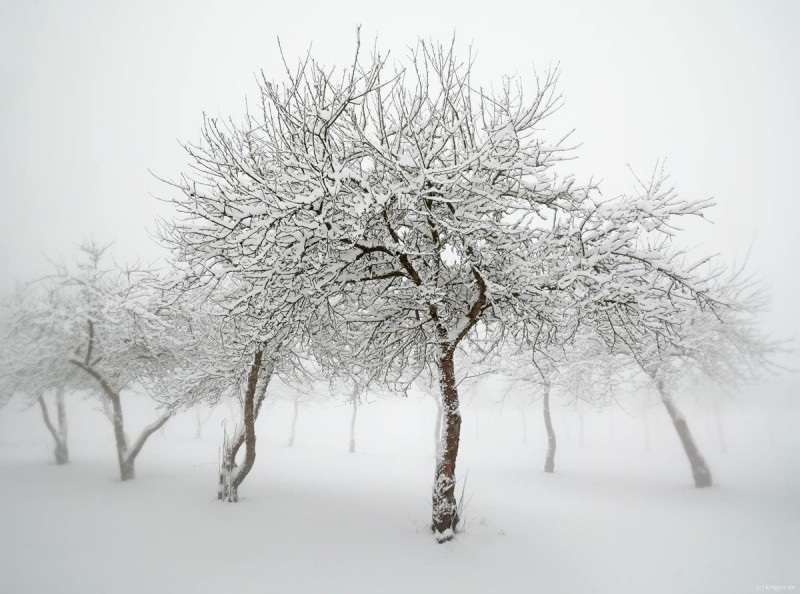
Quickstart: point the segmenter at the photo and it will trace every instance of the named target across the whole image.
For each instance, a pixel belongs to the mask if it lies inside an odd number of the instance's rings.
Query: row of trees
[[[623,374],[645,376],[658,391],[690,459],[697,486],[711,485],[711,476],[673,399],[676,381],[694,372],[743,379],[763,368],[771,347],[752,320],[760,299],[740,271],[730,275],[706,258],[693,262],[675,240],[680,219],[703,216],[712,202],[679,199],[659,166],[630,193],[605,199],[594,182],[582,184],[564,171],[574,152],[565,140],[551,143],[543,135],[544,121],[562,105],[555,71],[537,79],[529,93],[518,79],[505,78],[491,90],[483,89],[472,77],[473,56],[460,60],[453,47],[421,42],[395,66],[375,50],[368,54],[358,44],[351,66],[333,69],[307,56],[295,68],[287,65],[283,84],[260,79],[258,107],[240,121],[206,118],[200,144],[185,146],[192,165],[170,187],[175,216],[159,221],[159,237],[170,254],[170,273],[99,267],[100,249],[88,249],[89,262],[34,286],[10,319],[11,371],[3,374],[6,394],[21,390],[38,398],[46,388],[79,389],[91,384],[104,395],[114,427],[122,479],[132,478],[135,457],[148,437],[178,409],[235,395],[242,403],[241,420],[224,441],[218,497],[233,502],[256,457],[256,421],[273,378],[304,386],[317,378],[351,387],[354,423],[360,393],[377,388],[403,392],[421,378],[434,378],[441,415],[432,494],[432,528],[439,541],[451,539],[459,523],[455,489],[461,422],[458,384],[467,376],[500,373],[514,382],[533,382],[543,387],[545,419],[551,439],[545,470],[553,471],[556,441],[549,418],[549,393],[556,383],[579,398],[594,399],[611,390]],[[163,405],[165,413],[129,445],[124,429],[120,393],[137,383]],[[58,444],[62,433],[48,421]]]

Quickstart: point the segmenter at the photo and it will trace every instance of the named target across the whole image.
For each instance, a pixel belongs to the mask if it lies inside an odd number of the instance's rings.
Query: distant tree
[[[774,356],[783,350],[783,343],[768,337],[760,326],[759,314],[767,303],[766,291],[757,283],[744,277],[743,270],[739,269],[723,278],[718,277],[712,289],[725,306],[709,310],[687,304],[683,322],[670,341],[648,340],[640,341],[629,351],[652,383],[671,420],[689,461],[696,488],[712,486],[711,472],[692,435],[685,417],[675,402],[675,394],[681,390],[711,379],[716,385],[738,388],[777,370]]]
[[[23,396],[29,405],[38,405],[44,422],[55,443],[54,456],[57,464],[69,463],[68,430],[65,397],[67,392],[87,387],[85,382],[68,362],[64,355],[75,345],[66,340],[61,328],[64,321],[59,315],[59,302],[61,298],[49,278],[26,285],[7,301],[2,319],[2,338],[0,342],[0,407],[15,393]],[[54,393],[55,407],[54,419],[47,403],[47,397],[50,392]]]
[[[56,275],[60,294],[65,297],[59,302],[60,316],[64,321],[62,330],[71,346],[70,352],[63,354],[66,360],[99,387],[104,403],[109,408],[109,419],[113,427],[121,480],[126,481],[135,478],[135,460],[149,437],[168,421],[177,409],[166,407],[154,422],[144,428],[131,443],[125,431],[122,397],[123,391],[139,387],[165,372],[174,362],[176,344],[174,340],[179,334],[172,318],[163,314],[155,274],[147,269],[126,269],[107,263],[107,248],[89,242],[81,247],[81,254],[74,267],[63,267]]]

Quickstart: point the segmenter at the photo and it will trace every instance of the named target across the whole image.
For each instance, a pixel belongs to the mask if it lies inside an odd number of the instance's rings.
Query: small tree
[[[762,377],[764,373],[777,370],[772,357],[782,349],[782,344],[767,337],[759,325],[758,316],[767,302],[765,291],[756,283],[744,277],[740,269],[715,284],[714,291],[727,306],[711,310],[688,307],[680,333],[670,342],[651,341],[638,345],[634,353],[637,361],[651,381],[674,426],[690,464],[695,486],[699,488],[712,486],[711,472],[692,435],[685,417],[675,402],[675,393],[682,387],[708,379],[720,385],[736,388]]]
[[[135,460],[149,437],[168,421],[176,409],[168,408],[152,423],[144,428],[133,442],[129,442],[125,429],[121,393],[165,372],[172,363],[173,355],[164,339],[175,335],[169,318],[159,314],[161,310],[152,271],[122,268],[105,265],[104,258],[107,249],[89,242],[83,246],[76,268],[60,270],[57,277],[60,284],[59,292],[65,297],[60,304],[66,341],[71,343],[70,353],[64,353],[64,359],[97,385],[110,410],[121,480],[129,480],[135,478]]]
[[[64,335],[59,331],[62,321],[57,316],[59,295],[47,279],[23,287],[7,304],[3,321],[3,336],[0,347],[0,393],[9,398],[16,393],[26,397],[30,405],[39,405],[44,423],[55,442],[54,455],[57,465],[69,463],[68,430],[65,397],[66,392],[86,387],[72,366],[65,360],[64,355],[72,345],[64,341]],[[55,422],[51,414],[46,400],[48,392],[53,392],[55,401]]]

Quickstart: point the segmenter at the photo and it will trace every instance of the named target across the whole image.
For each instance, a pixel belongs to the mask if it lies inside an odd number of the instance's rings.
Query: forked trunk
[[[128,440],[124,428],[123,415],[119,391],[113,389],[106,379],[94,366],[92,362],[92,355],[94,343],[94,327],[91,321],[88,321],[88,334],[89,340],[84,360],[70,359],[69,362],[81,369],[97,381],[103,393],[107,399],[103,404],[107,414],[110,412],[110,418],[114,431],[121,481],[132,480],[135,476],[134,466],[135,460],[148,438],[156,431],[162,428],[171,417],[173,412],[168,412],[151,424],[144,428],[129,451],[128,446]],[[110,402],[110,411],[107,406]]]
[[[455,494],[455,481],[456,463],[460,439],[461,417],[454,367],[453,352],[447,351],[439,362],[440,381],[443,412],[443,420],[441,428],[440,445],[438,449],[432,499],[432,528],[438,541],[442,542],[452,539],[459,524],[458,509]]]
[[[669,395],[664,388],[660,381],[658,387],[661,399],[671,419],[682,444],[684,450],[690,463],[695,485],[697,488],[710,487],[712,484],[712,479],[710,471],[705,461],[695,443],[685,419],[681,412],[677,408]]]
[[[135,478],[135,469],[134,460],[126,459],[120,463],[120,475],[122,481],[131,480]]]
[[[142,448],[151,435],[162,428],[172,416],[174,412],[169,411],[152,423],[144,428],[126,454],[121,464],[120,468],[122,480],[129,480],[135,478],[134,465],[136,459]]]
[[[547,384],[544,389],[543,402],[543,414],[547,436],[548,443],[544,470],[548,473],[553,473],[555,468],[556,436],[551,419],[550,406],[550,388]]]

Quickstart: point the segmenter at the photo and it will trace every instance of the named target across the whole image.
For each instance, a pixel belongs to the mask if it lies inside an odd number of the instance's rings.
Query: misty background
[[[797,352],[781,355],[790,372],[734,396],[705,383],[682,395],[681,405],[717,480],[713,489],[692,489],[685,457],[667,415],[633,388],[619,390],[619,402],[583,409],[559,397],[552,403],[560,466],[553,476],[540,471],[546,444],[541,395],[535,390],[511,390],[490,379],[463,394],[464,429],[458,476],[469,500],[465,535],[454,546],[433,544],[427,524],[436,409],[432,396],[416,389],[407,399],[367,395],[359,412],[357,457],[347,454],[348,424],[353,421],[346,394],[271,392],[259,423],[259,458],[241,506],[226,506],[213,498],[223,425],[236,416],[235,404],[197,405],[175,416],[141,453],[141,477],[127,485],[115,480],[111,428],[88,392],[69,399],[72,465],[65,470],[46,463],[53,448],[37,410],[18,398],[0,413],[0,591],[105,592],[121,575],[130,576],[115,592],[212,592],[257,586],[280,592],[323,592],[345,583],[349,592],[415,591],[502,592],[528,591],[531,582],[547,591],[678,592],[748,592],[769,584],[800,587],[797,579],[800,418]],[[203,114],[242,121],[247,99],[257,98],[256,73],[283,80],[278,37],[290,65],[309,48],[327,65],[351,63],[359,24],[363,44],[389,50],[399,61],[421,37],[476,51],[475,77],[489,83],[508,73],[533,84],[532,74],[558,64],[565,106],[547,122],[547,137],[555,139],[572,130],[576,158],[565,167],[585,179],[600,179],[604,197],[630,191],[634,172],[647,177],[660,158],[682,198],[715,198],[709,221],[691,220],[679,240],[730,265],[749,259],[747,269],[765,282],[772,303],[762,322],[772,335],[799,348],[797,315],[800,208],[795,180],[800,132],[800,4],[792,1],[536,2],[213,2],[208,0],[155,2],[0,0],[0,175],[3,179],[0,218],[0,295],[47,272],[49,260],[70,259],[85,238],[108,244],[118,261],[158,263],[165,254],[152,237],[155,218],[173,214],[165,199],[175,191],[157,178],[175,179],[188,164],[181,142],[199,142]],[[126,420],[134,433],[154,419],[153,402],[126,395]],[[109,541],[108,525],[120,528]]]
[[[455,32],[457,44],[472,44],[478,54],[476,73],[490,82],[501,74],[519,74],[530,81],[532,72],[559,63],[566,104],[551,123],[553,135],[576,129],[571,139],[582,144],[571,167],[578,175],[601,177],[606,196],[629,190],[633,182],[625,164],[645,176],[662,157],[681,196],[716,198],[712,224],[696,221],[685,236],[704,253],[720,253],[726,263],[750,255],[750,268],[765,280],[772,292],[772,309],[765,322],[784,336],[797,332],[797,259],[800,247],[796,226],[800,211],[792,176],[796,167],[800,93],[799,44],[800,7],[794,2],[549,2],[435,3],[412,1],[397,5],[368,2],[307,3],[191,2],[60,2],[0,1],[0,127],[0,174],[3,180],[3,210],[0,219],[0,290],[5,291],[44,268],[45,257],[56,258],[86,237],[112,242],[118,258],[153,261],[163,254],[149,236],[155,216],[168,212],[156,198],[172,191],[150,174],[174,179],[187,162],[178,142],[197,141],[203,113],[241,118],[247,95],[254,98],[256,71],[279,79],[283,72],[276,40],[279,36],[290,62],[311,46],[330,63],[345,64],[351,59],[357,23],[367,46],[375,39],[399,59],[418,38],[449,39]]]

